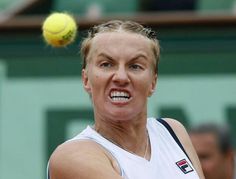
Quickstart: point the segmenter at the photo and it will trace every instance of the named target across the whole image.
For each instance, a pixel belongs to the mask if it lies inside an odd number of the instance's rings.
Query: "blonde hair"
[[[90,49],[92,40],[97,34],[107,32],[112,32],[121,31],[134,33],[139,34],[149,39],[151,43],[152,47],[152,49],[155,59],[155,73],[157,73],[159,59],[160,57],[160,48],[158,39],[157,39],[155,31],[150,30],[152,29],[146,28],[142,25],[136,22],[132,21],[113,20],[93,27],[88,31],[88,36],[82,41],[81,48],[81,52],[83,60],[82,65],[83,69],[86,68],[87,64],[87,59]]]

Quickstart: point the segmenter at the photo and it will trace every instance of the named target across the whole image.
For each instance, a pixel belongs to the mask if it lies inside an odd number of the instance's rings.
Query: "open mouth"
[[[124,91],[112,91],[110,94],[110,99],[111,97],[112,101],[122,102],[123,101],[128,101],[130,98],[130,94]]]

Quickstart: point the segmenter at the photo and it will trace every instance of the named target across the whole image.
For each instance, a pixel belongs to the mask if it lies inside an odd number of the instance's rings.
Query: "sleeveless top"
[[[102,136],[89,126],[78,135],[69,140],[78,140],[87,139],[92,140],[104,147],[113,157],[117,162],[120,168],[120,172],[123,179],[184,179],[200,179],[190,160],[182,145],[178,139],[174,132],[167,122],[161,119],[148,118],[147,123],[147,130],[149,134],[151,151],[151,157],[149,161],[141,157],[131,153],[121,148],[115,144],[111,142]]]

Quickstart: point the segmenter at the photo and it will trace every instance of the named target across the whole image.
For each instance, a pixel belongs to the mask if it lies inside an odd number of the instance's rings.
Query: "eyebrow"
[[[141,57],[147,60],[149,58],[147,56],[141,53],[139,54],[138,54],[130,59],[135,60]]]
[[[131,58],[131,60],[135,60],[141,57],[142,58],[146,59],[147,61],[148,57],[147,56],[141,53],[139,54],[138,54],[135,56]],[[99,56],[104,57],[105,57],[111,60],[113,60],[115,59],[111,56],[103,52],[99,54],[98,57],[101,57]]]
[[[110,60],[114,60],[112,57],[107,54],[103,52],[99,54],[98,57],[101,57],[99,56],[104,57],[105,57],[109,59]]]

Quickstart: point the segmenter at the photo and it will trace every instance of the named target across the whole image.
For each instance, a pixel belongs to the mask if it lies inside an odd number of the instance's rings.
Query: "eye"
[[[112,63],[108,62],[102,62],[100,65],[100,67],[105,68],[107,68],[112,67]]]
[[[142,70],[144,68],[140,65],[138,64],[131,64],[130,67],[131,69],[136,70]]]

